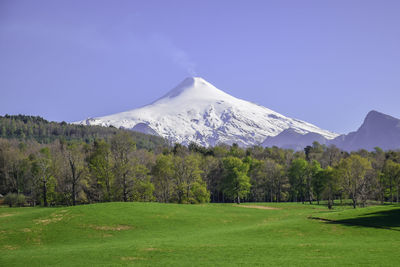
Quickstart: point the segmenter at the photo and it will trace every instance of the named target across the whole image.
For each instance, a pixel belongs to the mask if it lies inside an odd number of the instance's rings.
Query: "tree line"
[[[4,116],[0,116],[0,138],[11,139],[16,139],[24,141],[29,140],[34,140],[40,143],[49,144],[59,139],[70,141],[79,141],[87,143],[92,143],[97,139],[103,139],[108,140],[118,132],[125,130],[121,129],[118,129],[114,127],[90,126],[71,124],[64,122],[50,122],[39,116],[15,115],[6,115]],[[137,148],[156,149],[159,147],[165,146],[168,144],[164,138],[132,131],[126,131],[135,140]]]
[[[400,151],[383,151],[378,148],[371,152],[364,150],[348,153],[333,146],[326,146],[315,143],[301,151],[295,151],[276,147],[268,148],[259,147],[241,148],[236,145],[220,145],[208,148],[192,144],[187,147],[177,144],[173,146],[164,146],[157,149],[138,147],[132,135],[126,131],[118,131],[108,139],[97,139],[88,143],[78,139],[74,140],[56,139],[49,143],[40,143],[33,139],[25,140],[0,138],[0,191],[9,205],[71,205],[115,201],[155,201],[169,203],[242,202],[301,202],[326,201],[330,209],[334,204],[334,200],[350,199],[354,207],[366,205],[368,200],[398,202],[400,187]]]

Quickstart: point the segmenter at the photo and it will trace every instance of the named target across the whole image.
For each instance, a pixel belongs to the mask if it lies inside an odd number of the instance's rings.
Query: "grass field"
[[[109,203],[72,207],[48,208],[0,208],[0,266],[50,266],[137,265],[178,265],[182,266],[195,265],[211,266],[228,265],[262,265],[319,266],[333,265],[340,266],[347,265],[400,266],[400,206],[390,205],[361,208],[355,210],[345,207],[329,211],[323,206],[286,203],[280,204],[258,204],[272,209],[251,208],[247,206],[256,204],[244,204],[239,207],[233,204],[184,205],[152,203]]]

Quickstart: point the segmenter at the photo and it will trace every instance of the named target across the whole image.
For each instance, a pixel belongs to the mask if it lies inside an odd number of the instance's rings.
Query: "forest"
[[[391,202],[399,202],[400,180],[400,151],[386,151],[376,147],[374,151],[361,150],[349,153],[332,146],[327,147],[316,142],[300,151],[296,151],[272,147],[265,148],[258,146],[243,149],[235,144],[229,146],[223,144],[207,148],[192,143],[188,147],[179,144],[171,145],[161,138],[110,127],[71,125],[66,123],[49,122],[37,116],[7,116],[0,118],[0,193],[3,197],[2,201],[11,206],[41,205],[46,206],[69,205],[116,201],[154,201],[168,203],[241,202],[295,202],[310,203],[323,201],[331,209],[336,203],[349,200],[354,208],[367,205],[368,201]]]
[[[0,138],[24,140],[35,140],[40,143],[48,144],[57,140],[74,141],[79,141],[87,143],[91,143],[98,139],[108,140],[114,135],[122,130],[114,127],[88,126],[73,124],[69,124],[65,122],[50,122],[38,116],[16,115],[7,115],[3,116],[0,116]],[[138,148],[154,149],[156,147],[162,146],[167,144],[163,138],[132,131],[126,131],[135,141]]]

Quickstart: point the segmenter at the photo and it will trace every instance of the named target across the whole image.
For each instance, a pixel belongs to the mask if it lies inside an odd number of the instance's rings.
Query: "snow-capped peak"
[[[79,122],[83,124],[121,127],[134,130],[146,128],[146,132],[153,132],[174,142],[185,144],[192,142],[206,146],[222,143],[232,144],[237,143],[242,146],[248,146],[260,144],[269,136],[275,136],[289,127],[302,134],[313,132],[320,134],[328,139],[335,138],[337,134],[324,130],[303,121],[286,117],[265,107],[236,98],[224,92],[202,78],[198,77],[188,77],[162,97],[146,106],[125,112],[98,118],[89,119]]]
[[[225,98],[231,96],[220,90],[207,81],[200,77],[188,77],[162,97],[153,103],[163,99],[173,98],[178,97],[195,98],[199,99],[200,98],[204,99],[205,98],[209,99],[212,98]]]

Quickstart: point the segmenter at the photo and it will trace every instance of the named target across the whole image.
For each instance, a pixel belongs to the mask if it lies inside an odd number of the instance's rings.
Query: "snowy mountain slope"
[[[153,132],[174,142],[185,144],[192,142],[206,146],[222,143],[230,144],[237,143],[242,146],[249,146],[262,143],[269,136],[276,136],[284,130],[290,128],[299,133],[304,134],[311,132],[319,134],[330,140],[339,135],[319,128],[313,125],[303,121],[286,117],[265,107],[236,98],[218,89],[200,77],[192,77],[186,79],[162,97],[150,104],[143,107],[124,112],[102,117],[88,119],[77,123],[82,124],[121,127],[134,130],[143,129],[148,133]]]

